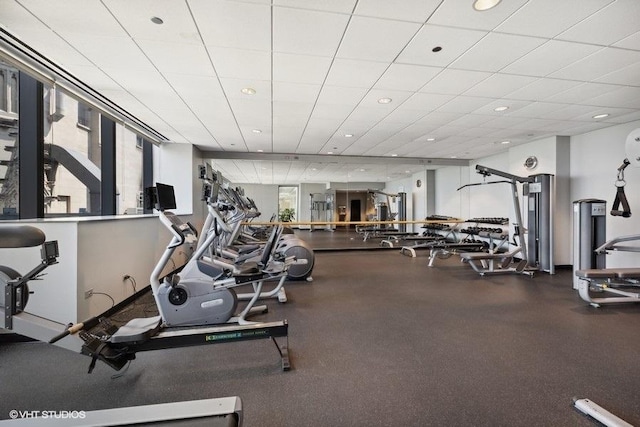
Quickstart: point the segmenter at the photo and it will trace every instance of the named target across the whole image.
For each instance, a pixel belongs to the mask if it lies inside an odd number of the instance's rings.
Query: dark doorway
[[[361,221],[361,200],[357,199],[352,199],[350,202],[350,221]],[[348,228],[355,228],[355,225],[351,224]]]

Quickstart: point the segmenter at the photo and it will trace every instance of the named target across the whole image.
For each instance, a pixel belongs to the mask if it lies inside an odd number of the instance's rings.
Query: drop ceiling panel
[[[206,46],[218,76],[225,78],[256,80],[271,80],[271,55],[266,52],[217,47]]]
[[[142,49],[144,53],[161,72],[165,73],[178,73],[194,75],[201,75],[214,76],[215,74],[205,48],[201,45],[179,43],[145,40],[137,40],[138,46]]]
[[[105,72],[94,66],[73,65],[66,68],[73,74],[79,76],[83,76],[83,81],[87,82],[92,87],[102,93],[103,91],[110,90],[122,90],[121,86],[114,80],[105,74]]]
[[[640,2],[633,0],[619,0],[611,3],[601,10],[557,36],[560,39],[570,40],[607,46],[619,41],[637,32],[638,30],[638,16],[640,16]]]
[[[296,8],[343,13],[351,13],[355,6],[356,0],[281,0],[273,0],[273,4],[279,6],[284,6]],[[270,0],[263,0],[267,3],[270,3]]]
[[[392,62],[413,36],[421,28],[419,24],[366,17],[354,16],[350,21],[346,33],[336,56],[341,58]]]
[[[168,42],[200,44],[201,40],[191,14],[185,2],[177,2],[169,0],[141,0],[134,3],[126,0],[111,0],[107,2],[103,2],[116,19],[133,38]],[[151,17],[160,17],[164,22],[160,25],[151,22]]]
[[[389,66],[389,63],[353,60],[336,58],[332,65],[325,83],[326,85],[347,87],[370,88],[382,75]]]
[[[271,52],[271,9],[269,5],[265,5],[237,2],[231,2],[223,0],[190,0],[188,2],[203,40],[206,45],[265,51]]]
[[[347,25],[349,16],[330,13],[280,7],[273,7],[273,14],[274,25],[273,32],[273,52],[280,52],[333,57]]]
[[[441,0],[405,0],[401,2],[390,2],[386,0],[359,0],[354,14],[358,15],[422,23],[429,17],[438,6]]]
[[[543,115],[547,115],[562,108],[563,106],[562,104],[539,102],[534,102],[511,113],[508,113],[509,116],[531,118],[537,118]]]
[[[184,74],[164,73],[164,76],[178,94],[190,107],[196,111],[200,111],[203,116],[207,113],[217,114],[230,113],[229,105],[218,80],[216,77],[198,76],[185,76]]]
[[[332,86],[324,85],[318,98],[318,104],[337,105],[343,105],[355,107],[367,93],[367,89],[363,88],[356,88]]]
[[[271,103],[268,101],[236,99],[231,99],[230,102],[233,110],[235,118],[240,125],[253,126],[260,128],[270,125],[272,120],[271,107]]]
[[[125,37],[127,35],[102,2],[89,2],[81,0],[72,0],[61,2],[52,7],[51,3],[45,1],[31,0],[20,1],[20,3],[40,19],[46,22],[46,25],[56,32],[64,31],[79,34],[90,34],[94,36],[120,36]],[[73,22],[73,26],[68,24]]]
[[[360,106],[370,107],[378,110],[383,111],[387,114],[395,109],[409,98],[414,92],[394,90],[372,89],[367,94],[361,101]],[[388,98],[392,100],[389,104],[380,103],[378,100]]]
[[[586,100],[608,92],[617,89],[617,87],[609,84],[589,83],[584,83],[573,88],[569,89],[547,98],[546,101],[563,103],[568,104],[577,104],[582,103]]]
[[[455,97],[455,98],[438,108],[438,111],[442,112],[455,113],[470,113],[477,110],[483,106],[493,101],[491,98],[475,97],[463,96]]]
[[[493,73],[459,70],[447,68],[427,83],[420,91],[425,92],[441,94],[450,94],[455,95],[463,93],[478,83],[491,76]]]
[[[580,82],[556,79],[545,78],[543,79],[539,79],[519,89],[505,95],[505,98],[519,100],[543,100],[547,98],[580,85]]]
[[[273,102],[279,101],[299,103],[308,103],[312,105],[317,99],[321,86],[317,85],[295,83],[275,82],[273,84]]]
[[[598,46],[554,40],[550,40],[521,58],[506,67],[501,71],[508,73],[537,76],[546,76],[588,56],[602,49]]]
[[[265,101],[271,101],[271,85],[270,81],[266,80],[241,79],[227,78],[219,78],[220,82],[227,98],[230,100],[237,99],[241,99],[250,101],[254,100]],[[248,87],[255,89],[256,93],[253,95],[247,95],[242,93],[241,90]]]
[[[516,90],[532,83],[537,79],[533,77],[512,75],[496,73],[472,87],[463,94],[466,96],[471,96],[490,97],[497,98],[502,97]]]
[[[621,87],[604,94],[590,99],[585,102],[587,104],[596,106],[615,107],[617,106],[633,108],[640,108],[640,88],[636,87]]]
[[[163,77],[157,72],[153,71],[114,67],[102,67],[105,74],[116,81],[126,90],[133,94],[164,94],[170,96],[175,96],[175,93]],[[171,101],[168,98],[166,102]]]
[[[488,33],[481,31],[436,26],[429,24],[425,24],[398,57],[395,62],[402,63],[446,67],[462,54],[482,39]],[[438,52],[433,52],[432,49],[439,46],[443,49]]]
[[[528,2],[494,30],[500,32],[536,36],[541,37],[552,38],[588,17],[614,0],[537,0]]]
[[[583,105],[579,105],[557,104],[561,106],[561,108],[556,110],[551,113],[547,114],[541,114],[539,118],[547,119],[560,120],[572,120],[578,117],[582,116],[587,115],[596,108],[592,106]]]
[[[617,42],[612,46],[623,48],[636,50],[640,50],[640,30],[632,35]]]
[[[298,55],[283,53],[273,53],[273,78],[274,82],[285,82],[315,84],[322,84],[326,78],[332,59],[327,57],[322,57],[303,55]]]
[[[395,123],[406,125],[410,124],[418,120],[424,116],[426,112],[422,110],[404,108],[403,104],[384,118],[384,122]]]
[[[617,84],[631,86],[640,86],[640,62],[638,62],[626,67],[608,74],[598,79],[599,82]]]
[[[494,33],[490,33],[452,64],[452,68],[459,68],[483,71],[491,71],[496,72],[522,57],[546,41],[540,38],[511,35]]]
[[[604,48],[595,53],[560,70],[552,74],[551,77],[585,81],[593,81],[630,65],[640,62],[640,52],[626,50],[615,48]]]
[[[277,124],[282,125],[286,125],[286,123],[293,124],[304,127],[308,121],[313,107],[312,103],[289,102],[285,101],[273,101],[273,116],[274,126]]]
[[[619,108],[603,107],[596,107],[590,112],[574,118],[572,120],[581,121],[594,121],[593,116],[603,114],[609,114],[609,116],[605,118],[601,119],[594,119],[599,121],[608,122],[614,122],[614,119],[617,117],[623,116],[627,114],[634,113],[632,109]]]
[[[312,118],[327,120],[328,119],[335,122],[341,123],[353,110],[355,106],[349,105],[325,104],[317,103],[314,107],[312,115]]]
[[[475,11],[472,6],[472,1],[444,1],[429,20],[430,23],[455,27],[471,28],[485,30],[492,30],[526,3],[529,0],[513,0],[511,1],[503,1],[496,7],[487,11],[479,12]]]
[[[417,91],[444,69],[443,68],[401,64],[392,64],[376,84],[375,88],[380,89],[384,89],[410,91]]]
[[[433,94],[425,93],[416,93],[408,99],[402,105],[403,108],[413,110],[420,110],[426,113],[435,110],[455,97],[452,95]]]
[[[46,52],[52,58],[56,58],[55,63],[69,70],[73,67],[79,66],[88,72],[90,67],[94,68],[93,75],[99,74],[100,70],[93,65],[91,61],[71,46],[63,39],[55,33],[50,30],[45,28],[36,30],[23,30],[19,27],[16,28],[20,31],[20,39],[30,46],[36,45],[41,53]],[[9,27],[10,32],[14,33],[14,27]]]
[[[113,67],[125,67],[135,69],[154,71],[153,65],[143,54],[142,50],[136,45],[132,39],[124,37],[97,36],[67,32],[60,32],[59,34],[82,54],[98,67],[102,68]]]

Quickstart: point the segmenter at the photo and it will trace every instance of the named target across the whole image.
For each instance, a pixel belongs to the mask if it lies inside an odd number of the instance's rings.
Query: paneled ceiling
[[[508,147],[552,135],[573,135],[640,119],[640,0],[503,0],[492,10],[477,12],[472,7],[472,0],[309,0],[0,0],[0,26],[96,89],[176,143],[191,143],[224,158],[224,152],[313,154],[413,158],[472,159],[502,152]],[[264,166],[249,163],[257,174]],[[239,161],[232,163],[241,169],[249,166]],[[253,89],[255,94],[244,94],[242,89]]]

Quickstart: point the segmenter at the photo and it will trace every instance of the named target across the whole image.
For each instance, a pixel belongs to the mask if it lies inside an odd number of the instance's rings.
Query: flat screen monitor
[[[155,193],[156,197],[156,209],[162,211],[170,209],[176,209],[176,201],[175,196],[174,187],[170,185],[160,183],[156,183],[156,189]]]

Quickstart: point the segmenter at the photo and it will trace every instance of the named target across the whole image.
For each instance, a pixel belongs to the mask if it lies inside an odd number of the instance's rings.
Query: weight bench
[[[413,236],[417,236],[418,232],[402,232],[396,231],[398,232],[383,232],[379,233],[379,237],[387,237],[381,241],[380,244],[382,246],[394,247],[393,243],[405,238]]]
[[[514,251],[499,253],[460,253],[462,261],[467,263],[478,273],[482,276],[489,274],[497,274],[516,273],[533,275],[533,271],[526,269],[527,265],[527,260],[521,260],[514,264],[514,256],[522,250],[518,248]]]
[[[455,243],[439,242],[435,241],[431,246],[428,266],[432,267],[436,258],[441,259],[447,259],[453,255],[463,250],[470,251],[480,252],[487,248],[483,242],[463,242]]]
[[[400,253],[404,255],[408,255],[415,258],[416,256],[416,249],[431,249],[433,242],[441,242],[444,240],[444,236],[409,236],[404,239],[406,241],[412,241],[415,243],[411,246],[404,246],[400,248]]]
[[[578,289],[580,297],[594,307],[598,307],[602,304],[636,302],[640,302],[640,292],[632,292],[619,288],[626,287],[640,287],[640,268],[608,268],[606,269],[594,269],[576,270],[575,275],[579,278],[578,285]],[[618,296],[613,297],[591,297],[590,291],[603,292],[609,292]]]

